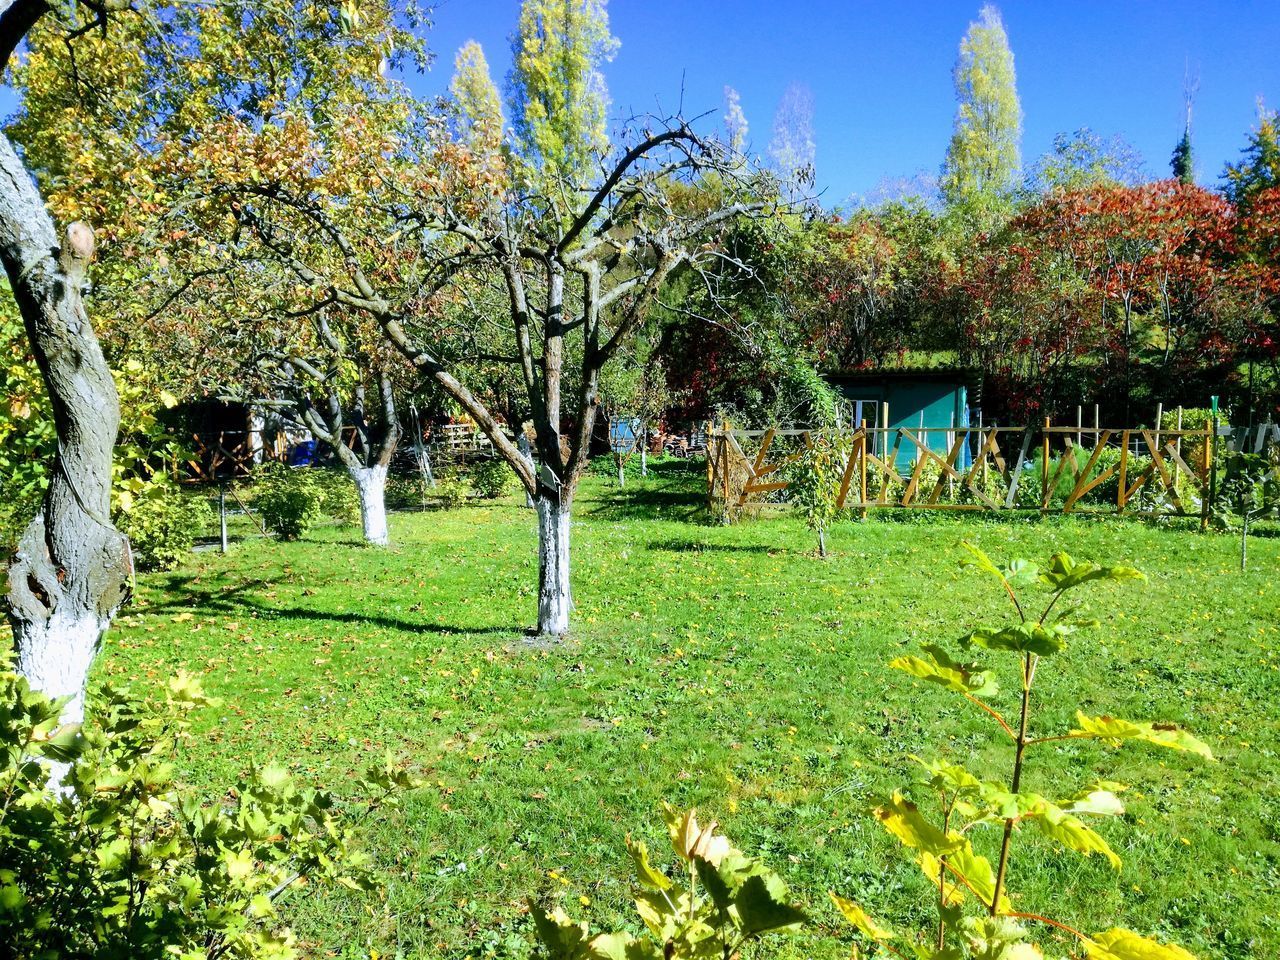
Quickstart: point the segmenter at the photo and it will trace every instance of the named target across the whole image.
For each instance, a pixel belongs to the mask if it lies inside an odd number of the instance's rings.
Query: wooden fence
[[[988,511],[1088,512],[1158,512],[1208,518],[1212,427],[1182,430],[1054,426],[1047,420],[1039,426],[957,428],[949,430],[859,426],[842,440],[846,450],[837,499],[838,508],[861,511],[888,508]],[[709,510],[729,518],[785,500],[785,467],[800,457],[812,442],[812,432],[800,429],[739,430],[726,423],[708,431],[707,477]],[[1102,504],[1094,491],[1114,478],[1115,494]],[[913,467],[901,475],[896,466],[905,451]]]

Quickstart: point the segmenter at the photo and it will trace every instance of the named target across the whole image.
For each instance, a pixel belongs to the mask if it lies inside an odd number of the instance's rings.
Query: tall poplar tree
[[[734,87],[726,85],[724,89],[725,108],[724,121],[727,145],[735,152],[741,153],[746,149],[749,132],[749,125],[741,104],[740,94]]]
[[[517,31],[513,39],[513,65],[508,78],[509,100],[518,153],[537,174],[533,179],[542,185],[591,182],[594,166],[609,149],[607,117],[609,98],[601,67],[612,59],[620,43],[610,33],[605,0],[524,0]],[[553,202],[564,202],[565,198],[547,197]]]
[[[984,221],[1002,209],[1016,181],[1020,163],[1022,115],[1017,93],[1014,59],[998,8],[986,4],[962,41],[954,73],[957,106],[954,128],[943,169],[942,191],[949,205],[964,208]]]
[[[814,106],[812,91],[803,84],[793,83],[786,89],[775,113],[769,151],[770,161],[784,184],[788,186],[794,195],[799,193],[801,187],[814,184],[815,176],[816,144],[813,126]]]
[[[504,134],[504,122],[501,99],[496,85],[491,76],[487,60],[480,44],[474,40],[468,40],[459,50],[455,59],[455,72],[450,85],[450,92],[458,112],[460,138],[478,154],[486,155],[496,153],[501,147]]]

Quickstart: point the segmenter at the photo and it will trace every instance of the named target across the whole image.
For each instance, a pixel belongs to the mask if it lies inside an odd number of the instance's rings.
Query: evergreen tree
[[[610,146],[607,126],[608,94],[601,67],[612,59],[620,43],[610,34],[605,0],[524,0],[516,35],[513,39],[513,66],[508,78],[510,110],[519,151],[525,162],[541,173],[544,183],[586,183],[594,179],[594,166]]]
[[[1263,104],[1259,103],[1259,121],[1257,129],[1252,132],[1239,162],[1235,164],[1228,164],[1223,175],[1225,182],[1224,191],[1230,200],[1243,209],[1248,208],[1255,197],[1263,191],[1280,185],[1280,112],[1267,110]]]
[[[1173,152],[1171,159],[1171,169],[1174,178],[1184,184],[1194,184],[1194,166],[1190,127],[1188,125]]]
[[[963,38],[954,72],[957,106],[954,128],[943,170],[942,191],[949,205],[966,208],[984,217],[1005,203],[1019,170],[1022,115],[1016,89],[1014,59],[998,9],[986,4]]]

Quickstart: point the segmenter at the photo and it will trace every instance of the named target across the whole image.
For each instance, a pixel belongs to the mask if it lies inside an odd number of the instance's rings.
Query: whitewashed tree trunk
[[[557,499],[544,496],[538,498],[536,505],[539,522],[539,597],[538,634],[545,637],[560,638],[568,633],[572,603],[570,581],[570,507]]]
[[[44,623],[28,625],[23,634],[23,642],[18,652],[17,669],[33,688],[52,698],[71,698],[62,711],[61,720],[65,723],[82,723],[84,718],[86,680],[100,645],[100,639],[110,624],[109,618],[90,614],[58,611]]]
[[[390,543],[385,502],[385,488],[388,470],[386,466],[381,464],[370,467],[362,467],[350,472],[356,485],[360,504],[363,535],[366,542],[372,545],[385,546]]]
[[[86,224],[71,224],[60,241],[37,189],[9,141],[0,134],[0,255],[52,405],[58,448],[48,473],[49,484],[41,510],[24,532],[8,572],[7,609],[19,671],[37,691],[73,698],[62,716],[69,722],[83,719],[86,678],[103,634],[116,611],[129,596],[132,567],[127,541],[113,527],[109,517],[113,450],[119,423],[119,404],[114,382],[84,308],[82,292],[94,245],[92,230]]]

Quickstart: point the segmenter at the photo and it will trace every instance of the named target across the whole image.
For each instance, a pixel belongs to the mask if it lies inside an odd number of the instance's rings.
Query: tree
[[[383,78],[389,49],[398,58],[421,54],[412,8],[367,2],[339,17],[328,7],[267,2],[247,8],[231,3],[168,9],[162,23],[142,16],[111,24],[108,35],[83,37],[73,60],[59,36],[37,36],[20,78],[31,96],[18,128],[30,155],[39,159],[57,207],[86,206],[103,218],[116,248],[97,299],[124,344],[133,341],[189,371],[187,390],[194,386],[254,405],[297,403],[299,419],[333,447],[357,488],[367,541],[387,543],[384,491],[387,466],[398,439],[391,366],[400,361],[368,319],[301,297],[291,273],[257,257],[218,198],[204,192],[212,173],[244,185],[294,167],[312,176],[335,218],[364,216],[365,178],[376,177],[385,139],[405,121],[406,109]],[[60,131],[81,148],[75,163],[56,156],[50,144]],[[499,128],[468,127],[480,150],[501,144]],[[355,444],[344,443],[346,429],[355,430]],[[139,266],[139,250],[152,255]],[[365,390],[377,398],[366,406]]]
[[[460,48],[455,59],[455,72],[450,85],[450,92],[457,109],[459,122],[458,136],[476,153],[482,155],[497,155],[504,141],[504,122],[501,99],[491,75],[482,47],[471,39]]]
[[[1184,100],[1186,115],[1184,131],[1171,156],[1171,170],[1173,178],[1182,183],[1188,185],[1195,183],[1195,168],[1191,133],[1192,115],[1194,100],[1199,84],[1198,77],[1193,81],[1188,70],[1188,74],[1184,81]]]
[[[815,182],[816,143],[813,126],[814,106],[812,91],[803,84],[793,83],[785,90],[775,113],[769,151],[770,160],[781,181],[788,186],[793,199]]]
[[[1172,174],[1175,179],[1184,184],[1193,184],[1195,180],[1193,151],[1189,124],[1174,149],[1170,163]]]
[[[1137,150],[1119,136],[1105,139],[1086,127],[1071,133],[1058,133],[1054,138],[1052,149],[1037,160],[1028,172],[1024,181],[1024,189],[1034,195],[1031,202],[1036,202],[1040,195],[1051,192],[1080,190],[1097,185],[1135,186],[1144,180],[1142,157]]]
[[[1250,135],[1241,160],[1234,164],[1228,164],[1223,175],[1224,191],[1229,199],[1244,213],[1258,195],[1272,188],[1280,186],[1280,111],[1268,111],[1259,101],[1258,110],[1258,126]]]
[[[740,185],[741,164],[677,119],[669,124],[636,124],[605,176],[585,182],[568,179],[552,184],[555,197],[585,199],[549,215],[541,197],[500,181],[472,182],[477,165],[467,148],[433,130],[431,142],[405,144],[397,179],[364,217],[336,219],[305,176],[223,188],[239,222],[314,295],[374,317],[389,340],[425,379],[432,381],[473,418],[534,499],[539,519],[539,634],[558,637],[567,633],[572,603],[569,578],[571,508],[586,463],[599,404],[600,375],[648,316],[666,285],[682,271],[699,271],[718,261],[716,238],[725,224],[760,207]],[[467,371],[482,361],[513,370],[537,436],[538,469],[529,463]],[[472,297],[477,286],[500,292],[505,310],[499,317],[472,313]],[[718,189],[700,205],[681,204],[679,186],[715,176]],[[338,255],[324,260],[316,252],[328,247]],[[475,327],[489,327],[491,335],[478,340]]]
[[[7,187],[0,194],[0,254],[53,410],[59,447],[41,511],[27,527],[10,568],[6,610],[13,630],[18,669],[33,688],[53,697],[69,697],[62,716],[69,723],[83,719],[86,678],[111,619],[128,597],[132,569],[127,542],[110,521],[112,453],[119,425],[119,402],[112,377],[84,306],[83,295],[95,245],[93,228],[82,222],[71,222],[60,236],[33,180],[7,137],[0,133],[0,167]],[[0,72],[4,71],[16,46],[50,9],[42,0],[0,0]],[[112,8],[108,3],[95,11],[74,7],[64,13],[70,33],[90,28]]]
[[[733,87],[726,85],[724,89],[725,112],[723,120],[725,126],[726,142],[730,150],[736,153],[745,153],[748,144],[749,126],[744,112],[741,105],[740,93]]]
[[[613,58],[619,42],[610,34],[605,0],[524,0],[513,46],[513,64],[507,82],[517,151],[539,175],[543,187],[590,182],[598,172],[593,167],[609,148],[607,113],[610,101],[601,68]],[[575,206],[578,198],[548,195],[547,202]]]
[[[961,42],[959,56],[954,71],[957,106],[953,132],[943,169],[942,192],[949,205],[963,209],[986,225],[1004,207],[1019,168],[1022,115],[1017,93],[1014,59],[999,11],[991,4],[985,5]]]
[[[359,326],[360,314],[323,305],[309,313],[311,338],[282,326],[279,346],[266,348],[259,360],[275,393],[290,399],[299,418],[316,437],[327,443],[356,486],[360,507],[363,537],[367,544],[386,547],[390,542],[385,503],[385,488],[390,463],[400,437],[392,358],[384,344],[373,342]],[[372,405],[366,399],[369,388],[376,394]],[[332,322],[330,312],[345,322]]]

